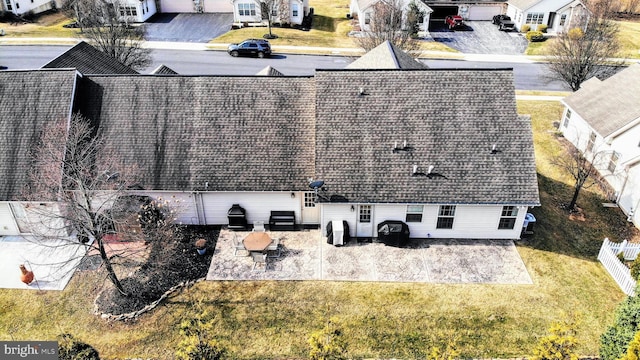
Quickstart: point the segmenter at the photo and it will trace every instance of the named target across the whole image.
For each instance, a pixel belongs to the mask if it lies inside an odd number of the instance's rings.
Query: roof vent
[[[395,152],[404,151],[412,151],[414,148],[410,146],[407,145],[407,141],[405,140],[404,139],[402,147],[399,147],[397,141],[394,142],[393,149],[392,149],[395,154]]]
[[[413,177],[426,177],[430,179],[438,178],[438,177],[446,179],[448,179],[447,177],[441,174],[434,171],[435,166],[431,165],[429,166],[428,171],[427,173],[422,172],[418,172],[418,167],[417,165],[413,165],[413,169],[412,174]]]
[[[360,87],[358,91],[359,96],[361,96],[370,95],[365,91],[364,87]]]
[[[502,152],[502,151],[497,149],[497,145],[495,144],[494,143],[491,150],[491,154],[496,154]]]

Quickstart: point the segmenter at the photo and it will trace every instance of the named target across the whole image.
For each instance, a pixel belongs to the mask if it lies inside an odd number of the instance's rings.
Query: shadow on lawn
[[[638,236],[638,229],[628,222],[623,212],[618,207],[605,207],[601,204],[609,201],[592,189],[583,189],[580,193],[577,205],[583,211],[584,219],[572,219],[562,205],[569,202],[573,193],[573,187],[549,178],[538,173],[538,180],[542,207],[533,208],[530,212],[534,214],[537,219],[534,230],[534,235],[522,241],[521,245],[571,256],[595,261],[603,240],[606,236],[613,241],[620,241]]]

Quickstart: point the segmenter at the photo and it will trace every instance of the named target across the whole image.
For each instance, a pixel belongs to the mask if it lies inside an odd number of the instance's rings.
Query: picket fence
[[[640,252],[640,244],[630,244],[625,240],[619,244],[611,241],[607,238],[605,238],[601,247],[598,257],[599,260],[620,287],[624,293],[630,296],[634,296],[635,294],[636,282],[631,275],[628,267],[620,261],[617,255],[622,251],[625,260],[632,261],[637,257]]]

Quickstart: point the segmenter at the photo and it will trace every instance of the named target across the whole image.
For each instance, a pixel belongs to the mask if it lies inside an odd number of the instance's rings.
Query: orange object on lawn
[[[22,282],[28,285],[34,280],[34,275],[32,271],[26,269],[26,268],[23,263],[20,266],[21,274],[20,278]]]

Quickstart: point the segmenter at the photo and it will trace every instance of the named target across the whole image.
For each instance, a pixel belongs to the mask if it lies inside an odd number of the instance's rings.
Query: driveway
[[[512,240],[452,240],[412,239],[409,246],[401,248],[387,246],[379,242],[359,242],[353,239],[344,246],[338,247],[326,243],[326,238],[322,236],[319,230],[311,230],[295,232],[267,232],[273,237],[280,237],[283,252],[279,258],[270,260],[267,271],[252,270],[253,260],[248,256],[234,256],[232,238],[236,236],[241,240],[249,233],[243,232],[233,232],[223,228],[217,241],[210,268],[206,280],[313,280],[440,283],[533,284]],[[236,255],[244,255],[240,252]]]
[[[146,41],[197,42],[206,43],[215,38],[229,31],[233,22],[233,13],[183,13],[179,14],[157,14],[145,23],[146,37]]]
[[[430,25],[430,34],[434,41],[440,42],[463,53],[474,54],[493,54],[516,55],[523,54],[529,43],[522,34],[516,31],[510,32],[499,31],[498,28],[489,21],[467,21],[464,29],[456,30],[449,30],[441,20],[433,20]]]

